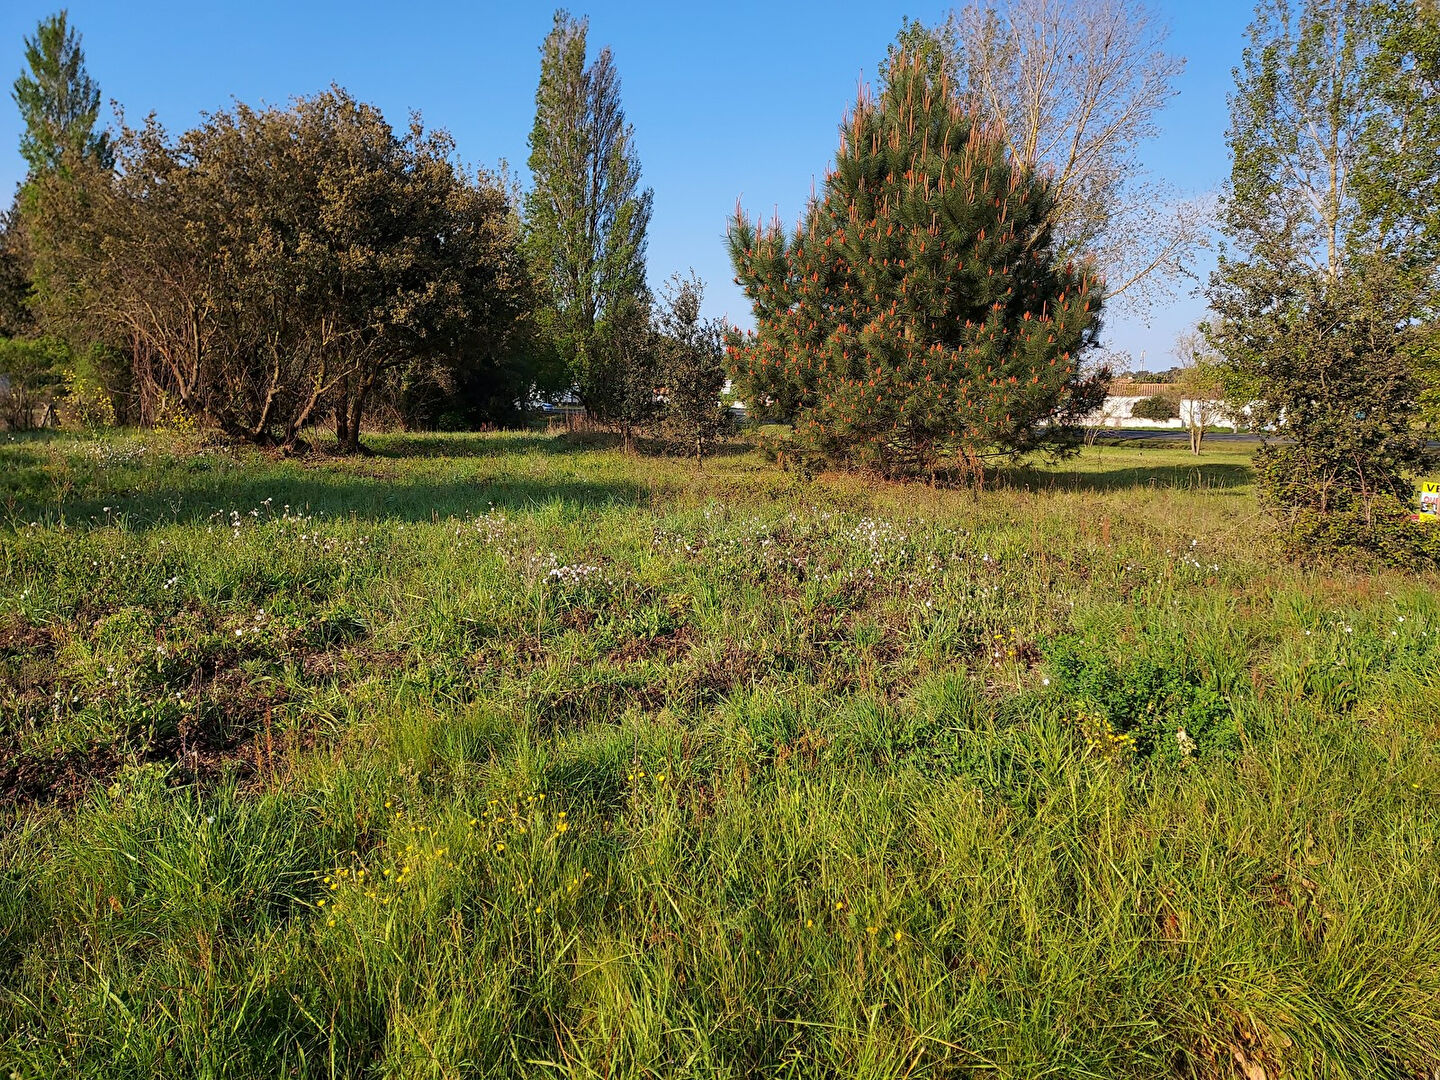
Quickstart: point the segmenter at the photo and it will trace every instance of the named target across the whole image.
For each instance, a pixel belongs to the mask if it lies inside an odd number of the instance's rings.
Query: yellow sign
[[[1420,482],[1418,486],[1419,516],[1422,521],[1436,522],[1440,520],[1440,481],[1432,480],[1425,480]]]

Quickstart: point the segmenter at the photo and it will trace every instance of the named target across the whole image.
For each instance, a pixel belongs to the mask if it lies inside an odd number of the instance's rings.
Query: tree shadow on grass
[[[43,464],[45,460],[39,455],[27,449],[20,449],[12,446],[0,449],[0,469],[9,470],[33,467]]]
[[[368,456],[390,459],[467,458],[524,455],[566,456],[588,452],[622,450],[624,445],[622,435],[606,430],[561,431],[553,433],[536,430],[515,430],[501,432],[441,434],[429,433],[389,433],[372,438],[367,444]],[[638,434],[633,441],[636,459],[694,459],[690,449],[671,440]],[[756,447],[749,441],[735,437],[710,444],[705,451],[706,459],[746,456]]]
[[[570,442],[564,435],[551,435],[543,432],[518,430],[493,433],[467,433],[445,434],[420,433],[388,434],[366,441],[370,456],[390,459],[465,458],[539,454],[554,455],[569,454],[584,448]]]
[[[51,477],[45,468],[47,461],[39,455],[7,446],[0,454],[0,523],[8,517],[33,516],[33,508],[53,500]]]
[[[676,440],[648,437],[635,439],[635,448],[638,460],[645,460],[679,462],[694,465],[696,460],[692,446],[688,446]],[[709,444],[704,451],[704,461],[742,457],[752,452],[755,448],[751,442],[740,440],[724,440]],[[619,446],[618,438],[614,446]]]
[[[1198,491],[1232,489],[1249,485],[1254,477],[1248,465],[1229,463],[1198,463],[1194,465],[1159,465],[1088,471],[1045,470],[1028,467],[1019,467],[1003,471],[998,477],[994,486],[1016,490],[1109,492],[1141,489]]]
[[[570,479],[542,480],[503,473],[470,480],[437,481],[359,477],[335,472],[321,477],[267,474],[251,476],[234,470],[205,483],[199,477],[194,483],[126,496],[84,497],[63,504],[67,524],[83,529],[121,520],[130,531],[178,525],[228,524],[232,510],[248,521],[290,514],[310,514],[334,520],[423,522],[472,517],[492,511],[525,512],[558,505],[562,513],[594,511],[614,506],[649,505],[650,491],[642,485],[620,481],[600,482]],[[47,500],[19,500],[14,513],[28,518],[54,520],[55,502],[52,494]]]

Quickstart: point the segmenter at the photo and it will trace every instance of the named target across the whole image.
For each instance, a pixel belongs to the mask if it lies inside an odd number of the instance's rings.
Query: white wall
[[[1195,409],[1203,406],[1213,412],[1215,403],[1182,398],[1178,404],[1179,417],[1166,421],[1156,421],[1133,417],[1132,410],[1146,396],[1107,396],[1102,407],[1082,420],[1084,426],[1122,429],[1129,428],[1166,428],[1184,430]],[[1236,425],[1228,419],[1215,418],[1209,421],[1212,426],[1227,427],[1237,431]]]

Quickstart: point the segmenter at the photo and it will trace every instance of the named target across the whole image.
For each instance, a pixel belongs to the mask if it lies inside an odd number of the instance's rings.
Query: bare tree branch
[[[1186,61],[1165,51],[1168,29],[1144,6],[1119,0],[977,0],[953,12],[933,33],[946,49],[948,70],[996,128],[1015,161],[1052,175],[1057,200],[1046,226],[1053,230],[1062,252],[1095,257],[1107,281],[1106,297],[1142,314],[1189,276],[1195,254],[1209,244],[1209,199],[1182,199],[1147,177],[1139,156],[1139,145],[1157,133],[1156,117],[1172,97]]]

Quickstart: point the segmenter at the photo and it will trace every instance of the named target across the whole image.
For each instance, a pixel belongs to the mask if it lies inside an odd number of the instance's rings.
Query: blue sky
[[[650,234],[650,274],[656,285],[673,271],[692,267],[708,282],[707,309],[748,326],[748,308],[732,280],[722,238],[738,197],[749,211],[793,220],[834,154],[838,121],[874,70],[905,14],[928,21],[942,17],[946,4],[593,2],[570,8],[590,17],[592,47],[611,45],[623,80],[623,97],[656,206]],[[450,129],[465,160],[492,167],[502,159],[524,170],[541,42],[554,12],[546,3],[351,3],[264,0],[224,3],[73,0],[67,7],[83,37],[89,67],[106,97],[120,101],[134,120],[153,110],[174,131],[232,100],[280,102],[337,83],[378,106],[398,125],[413,108],[431,125]],[[1178,96],[1160,119],[1163,132],[1142,150],[1151,172],[1188,193],[1215,189],[1226,177],[1226,97],[1252,8],[1239,0],[1166,1],[1156,5],[1171,27],[1171,50],[1189,59]],[[1192,296],[1156,312],[1151,325],[1115,317],[1106,324],[1105,342],[1163,369],[1175,334],[1203,313],[1203,302]],[[21,68],[23,37],[55,6],[33,0],[5,0],[0,5],[0,71],[7,87]],[[0,189],[8,194],[22,175],[17,112],[8,100],[0,105]]]

